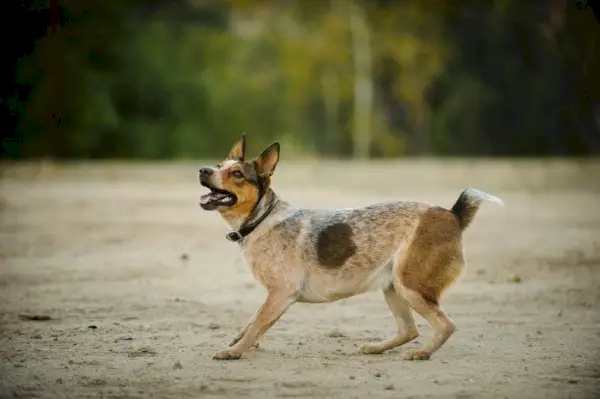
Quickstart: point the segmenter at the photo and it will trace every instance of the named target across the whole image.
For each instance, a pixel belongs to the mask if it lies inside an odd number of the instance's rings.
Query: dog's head
[[[203,195],[200,200],[200,206],[205,210],[217,210],[242,217],[250,213],[259,200],[269,187],[271,178],[279,161],[280,145],[276,142],[267,147],[256,159],[246,162],[246,138],[243,134],[241,138],[236,142],[225,160],[215,167],[204,167],[199,170],[199,176],[200,184],[211,191],[207,194]]]

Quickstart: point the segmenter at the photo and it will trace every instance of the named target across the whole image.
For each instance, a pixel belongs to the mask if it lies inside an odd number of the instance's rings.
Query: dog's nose
[[[210,168],[201,168],[199,171],[200,176],[204,176],[207,177],[213,174],[213,170]]]

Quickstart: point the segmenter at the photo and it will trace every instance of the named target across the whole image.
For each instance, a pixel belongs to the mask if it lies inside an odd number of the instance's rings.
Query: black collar
[[[241,241],[245,237],[257,228],[260,223],[264,221],[266,217],[270,214],[276,205],[276,201],[272,199],[271,203],[267,209],[258,219],[251,223],[247,223],[249,218],[245,220],[237,231],[232,231],[226,234],[226,238],[230,241],[235,242]]]
[[[232,231],[226,234],[226,238],[230,241],[235,242],[241,241],[245,237],[255,230],[258,226],[272,211],[276,204],[276,200],[274,198],[271,203],[267,209],[258,219],[251,223],[249,223],[254,214],[265,195],[265,187],[262,181],[259,180],[254,183],[257,185],[259,193],[257,202],[252,209],[248,216],[241,225],[238,231]]]

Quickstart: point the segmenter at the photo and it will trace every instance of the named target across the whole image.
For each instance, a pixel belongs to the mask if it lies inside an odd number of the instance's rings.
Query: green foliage
[[[336,0],[317,2],[177,1],[107,0],[103,2],[63,0],[65,25],[55,34],[41,38],[32,53],[18,64],[17,84],[30,88],[27,97],[5,96],[2,102],[20,117],[15,133],[3,142],[3,156],[47,156],[71,158],[195,158],[223,156],[241,132],[248,132],[250,151],[256,153],[271,140],[280,140],[299,155],[346,157],[365,139],[371,157],[395,157],[412,154],[516,154],[589,153],[598,149],[585,140],[595,128],[591,111],[599,99],[579,95],[588,80],[573,72],[593,55],[574,51],[565,25],[548,25],[561,11],[538,12],[543,3],[536,0],[524,8],[518,0],[454,3],[447,1],[368,1]],[[356,27],[351,23],[355,10],[363,10],[369,35],[365,51],[374,102],[364,105],[357,123],[357,111]],[[43,2],[33,1],[30,10],[39,10]],[[572,82],[560,78],[571,72]],[[588,132],[583,139],[574,132]]]

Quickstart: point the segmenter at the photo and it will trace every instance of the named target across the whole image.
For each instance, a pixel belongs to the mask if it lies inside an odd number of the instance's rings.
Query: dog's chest
[[[244,258],[253,275],[261,284],[267,288],[274,287],[280,287],[284,282],[288,282],[293,274],[293,267],[295,263],[292,257],[292,252],[275,246],[261,243],[261,245],[254,245],[248,248],[245,248],[243,252]]]

